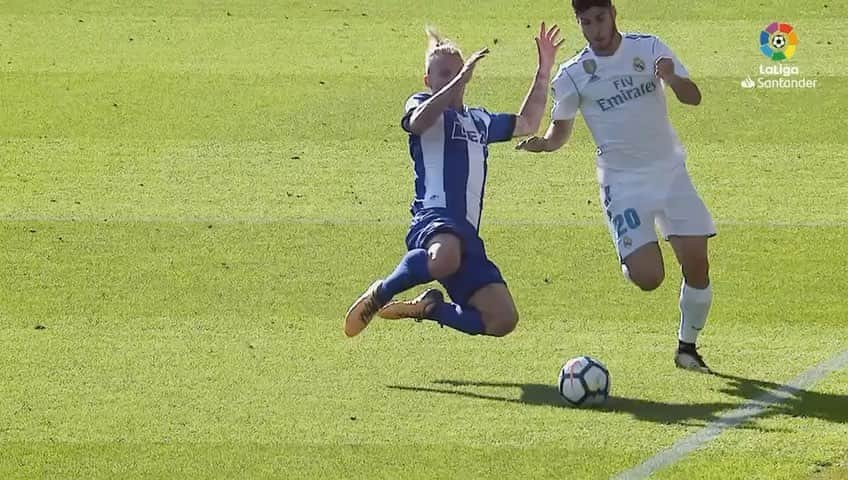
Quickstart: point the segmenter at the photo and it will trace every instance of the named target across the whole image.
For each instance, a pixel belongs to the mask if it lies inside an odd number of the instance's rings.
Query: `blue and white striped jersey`
[[[445,209],[455,219],[466,219],[475,229],[479,230],[487,170],[488,144],[507,141],[512,138],[516,120],[515,114],[493,114],[481,108],[464,107],[462,111],[448,109],[433,125],[420,135],[409,133],[408,121],[416,108],[430,97],[431,93],[417,93],[408,99],[401,125],[409,134],[409,148],[414,168],[415,196],[411,206],[412,213],[431,208]]]

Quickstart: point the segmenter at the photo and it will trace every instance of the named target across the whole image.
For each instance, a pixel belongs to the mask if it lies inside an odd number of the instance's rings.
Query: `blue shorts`
[[[459,237],[462,245],[460,269],[450,277],[440,280],[453,302],[462,305],[466,304],[473,294],[482,287],[491,284],[506,284],[501,272],[493,262],[487,257],[484,245],[476,230],[465,220],[456,220],[444,211],[436,209],[430,209],[421,211],[414,215],[406,240],[407,249],[427,248],[427,242],[435,235],[441,233],[451,233]]]

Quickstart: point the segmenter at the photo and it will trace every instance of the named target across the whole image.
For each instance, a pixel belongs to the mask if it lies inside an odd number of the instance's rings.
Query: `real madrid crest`
[[[600,77],[596,76],[597,66],[597,62],[593,59],[587,59],[582,62],[582,65],[585,72],[590,75],[590,82],[598,80]]]
[[[633,67],[636,72],[643,72],[645,69],[645,63],[641,58],[637,57],[633,59]]]

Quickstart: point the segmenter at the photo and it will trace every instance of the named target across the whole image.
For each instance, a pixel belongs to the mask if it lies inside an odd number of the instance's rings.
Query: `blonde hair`
[[[455,55],[462,61],[462,53],[458,46],[452,41],[441,36],[436,29],[430,26],[425,26],[425,32],[428,38],[428,47],[425,56],[425,72],[429,72],[430,63],[436,56],[443,55]]]

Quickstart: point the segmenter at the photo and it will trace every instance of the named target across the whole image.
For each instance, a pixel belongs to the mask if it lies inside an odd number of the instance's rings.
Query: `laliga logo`
[[[773,22],[767,26],[760,33],[760,49],[763,54],[774,61],[782,61],[794,57],[798,42],[798,37],[791,25],[784,23]]]
[[[796,66],[781,64],[776,64],[774,65],[759,65],[759,74],[762,76],[766,75],[769,76],[790,77],[800,75],[800,69]],[[741,82],[742,88],[751,89],[756,87],[756,82],[749,76]]]
[[[797,33],[792,26],[786,23],[774,22],[764,28],[759,34],[759,49],[762,54],[776,63],[765,65],[760,65],[757,79],[748,76],[739,83],[743,89],[808,89],[817,87],[817,79],[802,78],[800,68],[796,65],[781,62],[791,59],[795,55],[799,41]]]

